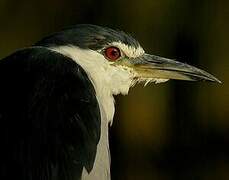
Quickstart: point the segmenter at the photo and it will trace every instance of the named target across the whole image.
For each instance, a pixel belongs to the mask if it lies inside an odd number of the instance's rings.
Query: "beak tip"
[[[220,80],[213,76],[211,78],[207,78],[205,79],[206,81],[209,81],[214,83],[219,83],[219,84],[222,84],[222,81],[219,80]],[[204,80],[204,79],[203,79]]]
[[[219,79],[212,75],[210,75],[209,81],[211,81],[217,83],[222,84],[222,83]]]
[[[222,84],[222,80],[221,82],[220,80],[216,78],[215,81],[216,82],[220,84]]]

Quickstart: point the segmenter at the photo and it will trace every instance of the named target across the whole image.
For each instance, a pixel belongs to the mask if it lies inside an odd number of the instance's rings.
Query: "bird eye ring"
[[[109,47],[104,50],[104,55],[107,59],[111,61],[115,61],[119,59],[121,56],[121,52],[119,48],[112,46],[113,47]]]

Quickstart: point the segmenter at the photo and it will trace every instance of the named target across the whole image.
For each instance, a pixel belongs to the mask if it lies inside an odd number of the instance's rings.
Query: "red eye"
[[[121,54],[120,50],[116,47],[107,47],[109,48],[105,49],[104,53],[105,53],[106,58],[112,61],[114,61],[118,59],[121,55]]]

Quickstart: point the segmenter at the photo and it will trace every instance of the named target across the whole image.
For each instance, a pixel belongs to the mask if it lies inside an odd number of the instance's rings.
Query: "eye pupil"
[[[107,47],[109,48],[105,49],[105,54],[106,58],[112,61],[114,61],[118,59],[121,55],[120,50],[116,47]]]

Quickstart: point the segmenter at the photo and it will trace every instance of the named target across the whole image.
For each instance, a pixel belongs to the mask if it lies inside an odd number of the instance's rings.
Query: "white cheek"
[[[112,85],[113,86],[112,89],[112,94],[116,95],[121,93],[121,94],[125,95],[128,94],[129,89],[131,86],[132,81],[132,77],[131,73],[130,73],[122,68],[121,66],[116,66],[118,67],[113,67],[113,71],[112,72],[113,74],[111,75],[112,81],[113,82]]]

